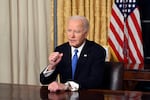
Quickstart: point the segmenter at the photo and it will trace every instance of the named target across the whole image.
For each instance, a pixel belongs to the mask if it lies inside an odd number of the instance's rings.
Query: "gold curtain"
[[[90,24],[90,28],[89,32],[88,39],[94,41],[103,46],[107,46],[107,38],[109,26],[109,22],[111,11],[113,0],[57,0],[57,27],[58,25],[57,36],[58,44],[56,45],[59,45],[67,41],[65,34],[66,21],[69,16],[75,15],[79,15],[84,16],[89,20]],[[54,28],[53,24],[51,24],[51,29]],[[51,31],[52,34],[55,34],[53,33],[55,32]],[[50,50],[53,51],[54,48]],[[53,0],[52,0],[53,2],[55,1]],[[53,7],[52,9],[54,9]],[[52,17],[54,17],[53,15]]]

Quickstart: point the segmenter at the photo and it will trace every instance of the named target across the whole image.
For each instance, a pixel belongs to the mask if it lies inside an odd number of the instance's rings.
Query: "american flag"
[[[111,48],[111,51],[113,51],[112,55],[113,54],[117,60],[118,61],[126,63],[142,63],[144,62],[143,57],[143,52],[142,35],[140,19],[139,9],[136,0],[115,0],[114,4],[112,8],[110,23],[110,30],[108,36],[108,42]]]

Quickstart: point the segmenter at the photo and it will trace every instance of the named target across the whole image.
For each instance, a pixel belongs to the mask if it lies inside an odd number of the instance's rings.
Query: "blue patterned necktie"
[[[76,48],[74,51],[74,55],[72,59],[72,79],[74,79],[74,74],[75,72],[78,59],[78,54],[77,56],[78,50]]]

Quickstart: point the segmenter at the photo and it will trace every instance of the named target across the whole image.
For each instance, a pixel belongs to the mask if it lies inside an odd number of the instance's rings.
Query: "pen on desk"
[[[57,82],[60,83],[60,74],[58,74],[57,77]]]

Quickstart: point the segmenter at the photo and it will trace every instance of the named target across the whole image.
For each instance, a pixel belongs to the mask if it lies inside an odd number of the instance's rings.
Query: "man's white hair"
[[[81,20],[83,24],[84,30],[86,32],[88,32],[89,28],[89,22],[86,17],[77,15],[76,16],[72,16],[68,19],[71,20]]]

